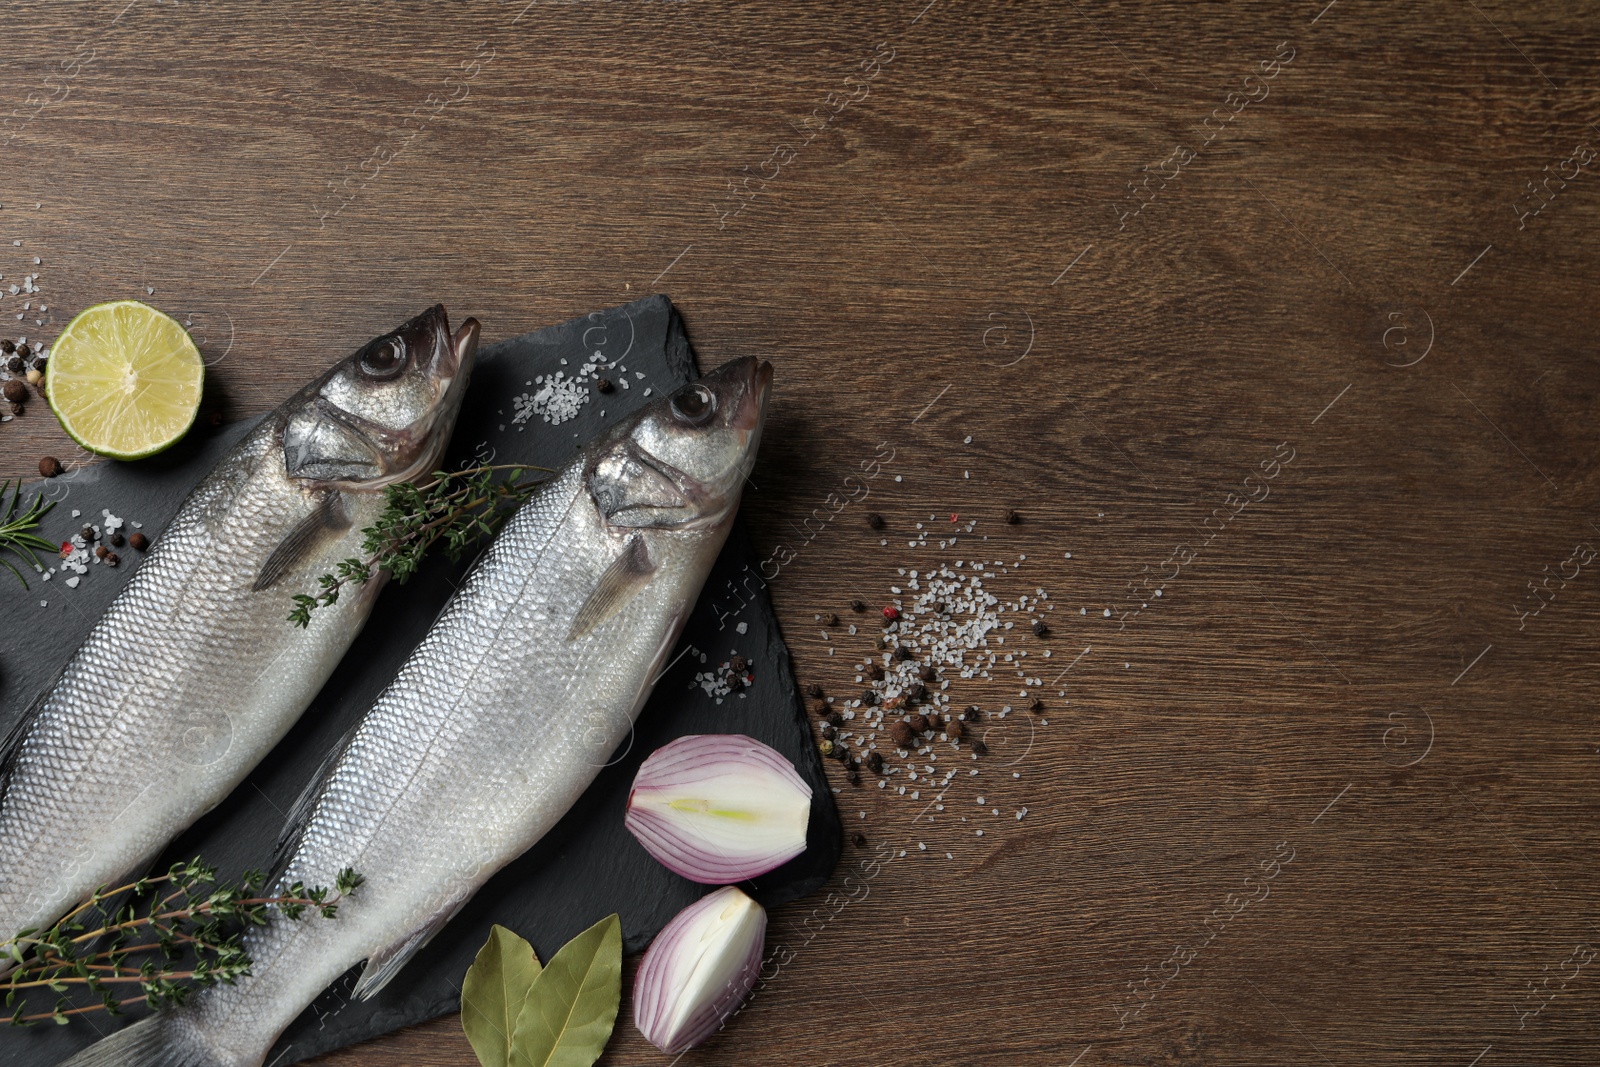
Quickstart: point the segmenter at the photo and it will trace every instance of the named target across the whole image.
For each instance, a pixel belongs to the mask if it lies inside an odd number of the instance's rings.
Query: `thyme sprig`
[[[20,570],[2,554],[8,552],[27,557],[37,570],[42,570],[36,551],[55,552],[59,547],[30,531],[37,529],[41,518],[54,507],[55,501],[46,501],[41,493],[19,515],[20,495],[23,485],[20,479],[14,483],[8,480],[0,484],[0,564],[13,573],[25,589],[29,586]],[[9,502],[4,499],[8,490],[10,494]]]
[[[521,464],[479,466],[452,472],[435,471],[428,482],[397,484],[386,488],[386,505],[375,524],[363,529],[363,558],[348,557],[320,577],[318,594],[297,594],[288,621],[301,628],[308,627],[313,610],[336,603],[344,586],[368,582],[379,569],[387,569],[397,582],[404,583],[416,572],[429,550],[442,540],[445,554],[453,563],[482,538],[492,537],[511,514],[526,501],[543,478],[525,476],[530,472],[552,473],[546,468]]]
[[[13,969],[0,980],[12,1026],[23,1026],[46,1020],[65,1025],[70,1017],[101,1010],[120,1015],[123,1006],[142,1001],[153,1009],[182,1002],[193,989],[233,981],[249,973],[253,962],[240,942],[245,926],[266,924],[269,908],[294,921],[309,915],[335,919],[340,901],[355,892],[364,879],[349,868],[341,871],[332,890],[296,882],[275,895],[261,895],[263,875],[247,871],[237,883],[217,885],[215,869],[197,859],[173,865],[166,873],[112,888],[103,887],[46,931],[25,930],[0,945],[0,954]],[[57,995],[51,1010],[28,1012],[29,997],[46,990]],[[97,1003],[76,1003],[67,995],[75,989],[99,998]],[[139,995],[119,998],[117,989],[138,986]]]

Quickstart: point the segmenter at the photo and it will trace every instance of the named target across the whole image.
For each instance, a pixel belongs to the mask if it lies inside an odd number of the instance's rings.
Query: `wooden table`
[[[1024,565],[990,584],[998,596],[1047,590],[1053,630],[1014,645],[1053,652],[1039,716],[1023,712],[1013,681],[960,681],[963,701],[1018,704],[974,784],[953,786],[941,814],[891,789],[837,785],[852,844],[832,890],[772,915],[770,982],[725,1033],[686,1064],[1591,1064],[1600,1040],[1596,664],[1595,308],[1600,298],[1595,24],[1561,3],[1038,4],[491,3],[432,7],[111,2],[8,5],[0,285],[37,270],[41,294],[0,297],[7,329],[45,340],[89,302],[135,295],[184,316],[212,361],[210,406],[233,419],[271,407],[316,370],[434,300],[482,319],[491,340],[660,290],[680,303],[706,365],[753,352],[777,364],[776,409],[746,505],[802,679],[848,695],[872,632],[823,631],[817,614],[888,601],[899,572],[961,555],[906,542],[978,522],[960,552]],[[474,1062],[453,1017],[328,1058],[329,1065]],[[72,451],[38,402],[0,430],[5,475]],[[665,1064],[623,1021],[606,1063]],[[846,484],[863,461],[893,453],[874,480]]]

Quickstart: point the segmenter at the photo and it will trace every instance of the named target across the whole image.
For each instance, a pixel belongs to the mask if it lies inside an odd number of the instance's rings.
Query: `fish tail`
[[[175,1011],[163,1011],[129,1026],[97,1042],[63,1063],[60,1067],[234,1067],[200,1039],[198,1032]]]

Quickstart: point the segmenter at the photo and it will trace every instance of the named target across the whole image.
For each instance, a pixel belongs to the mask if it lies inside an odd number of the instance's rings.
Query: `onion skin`
[[[653,752],[641,765],[629,797],[625,825],[652,857],[681,876],[706,885],[727,885],[771,871],[804,851],[812,790],[785,757],[767,745],[741,734],[707,734],[682,737]]]
[[[762,907],[733,885],[711,893],[682,911],[657,935],[641,961],[633,989],[633,1022],[642,1035],[663,1052],[673,1056],[706,1041],[745,1002],[759,975],[768,916]]]

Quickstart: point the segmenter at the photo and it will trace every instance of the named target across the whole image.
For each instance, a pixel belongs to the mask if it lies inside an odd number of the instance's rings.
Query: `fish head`
[[[436,305],[390,332],[374,339],[335,366],[290,401],[283,437],[285,468],[290,478],[345,489],[374,489],[413,478],[436,467],[453,432],[477,350],[480,323],[469,317],[452,336],[444,306]]]
[[[601,440],[587,462],[586,476],[589,490],[607,524],[614,527],[697,530],[723,527],[736,511],[744,482],[754,463],[773,375],[771,364],[748,357],[731,362],[667,396],[652,401]]]

